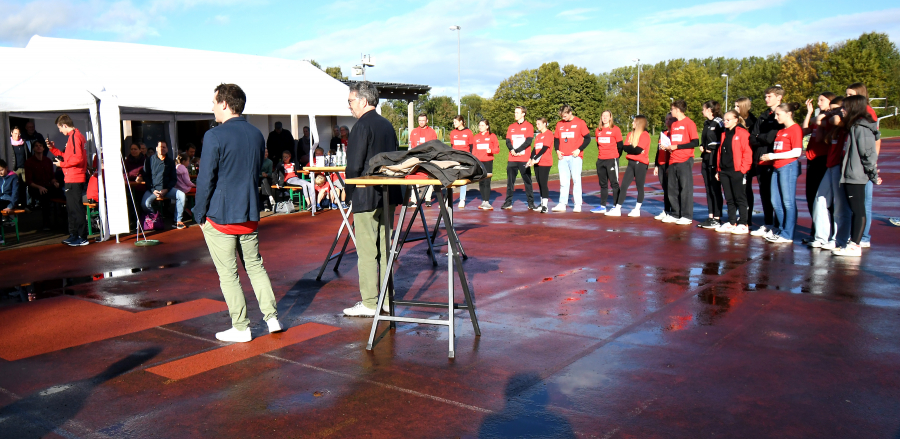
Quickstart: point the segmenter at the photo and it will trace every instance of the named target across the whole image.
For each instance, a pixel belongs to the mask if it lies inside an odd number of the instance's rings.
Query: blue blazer
[[[259,221],[259,177],[266,146],[263,134],[243,117],[234,117],[205,133],[196,186],[196,205],[193,211],[195,220],[199,224],[205,224],[207,217],[217,224],[236,224],[251,221]]]

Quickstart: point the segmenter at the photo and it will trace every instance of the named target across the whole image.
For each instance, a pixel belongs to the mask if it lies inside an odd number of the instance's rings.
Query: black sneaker
[[[425,204],[425,207],[429,207],[428,208],[432,207],[432,203],[431,201],[427,201]]]
[[[512,204],[510,203],[504,203],[501,207],[501,209],[509,210],[512,209]]]
[[[68,244],[70,246],[85,246],[89,244],[90,242],[86,239],[76,236],[73,240],[69,241]]]
[[[706,220],[700,223],[697,227],[706,229],[718,227],[718,221],[712,218],[707,218]]]
[[[543,205],[540,208],[540,213],[548,213],[548,207]]]
[[[540,210],[532,203],[529,203],[528,205],[528,209],[532,211]]]
[[[69,237],[61,242],[62,244],[71,245],[70,243],[77,238],[75,235],[70,235]]]

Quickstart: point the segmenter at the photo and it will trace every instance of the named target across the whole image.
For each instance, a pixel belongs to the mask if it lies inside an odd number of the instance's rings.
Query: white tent
[[[248,99],[244,114],[265,133],[271,126],[266,116],[277,115],[288,117],[293,135],[297,137],[301,116],[308,116],[313,143],[320,138],[315,116],[338,116],[345,125],[353,124],[346,102],[348,87],[307,62],[257,56],[133,44],[63,39],[34,36],[24,49],[0,48],[3,59],[20,61],[21,67],[0,70],[0,112],[4,133],[8,133],[7,121],[10,114],[28,118],[42,112],[47,117],[64,112],[86,113],[91,117],[86,136],[96,142],[106,178],[101,185],[101,214],[104,236],[129,232],[124,180],[121,171],[121,120],[148,120],[168,122],[172,138],[176,137],[176,121],[212,119],[211,109],[214,87],[221,83],[237,83],[246,92]],[[11,152],[8,136],[4,134],[2,154],[8,157]],[[139,68],[128,60],[142,59]],[[326,122],[321,133],[331,135]]]

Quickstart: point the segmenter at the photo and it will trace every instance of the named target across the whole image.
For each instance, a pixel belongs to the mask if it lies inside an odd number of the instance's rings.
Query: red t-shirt
[[[619,152],[617,147],[617,143],[623,141],[620,129],[616,125],[608,128],[599,128],[595,130],[595,136],[598,148],[598,159],[602,160],[609,159],[617,159],[619,156]]]
[[[477,134],[474,139],[474,144],[473,155],[481,161],[484,162],[493,161],[495,154],[499,153],[499,142],[495,134],[486,132]]]
[[[521,123],[515,122],[509,126],[505,138],[511,140],[513,149],[520,147],[527,138],[533,138],[535,130],[532,124],[526,120]],[[522,156],[513,156],[510,150],[508,158],[508,162],[526,162],[529,160],[531,152],[531,147],[525,149]]]
[[[824,133],[819,133],[818,126],[814,120],[812,120],[809,127],[811,132],[807,147],[806,156],[808,160],[813,160],[819,157],[823,157],[827,155],[830,146],[824,142],[824,138],[820,139],[819,137],[824,137]]]
[[[555,133],[555,138],[560,140],[559,149],[565,156],[569,156],[581,147],[585,136],[588,136],[590,132],[585,122],[581,119],[577,117],[573,117],[572,121],[559,121],[556,126]],[[583,153],[580,151],[577,157],[583,157]]]
[[[222,233],[232,235],[242,235],[252,233],[256,231],[258,227],[258,221],[249,221],[241,223],[222,225],[214,223],[211,219],[207,218],[207,221],[217,230]]]
[[[461,130],[455,129],[451,131],[450,138],[451,136],[451,144],[454,149],[467,152],[471,152],[474,136],[468,128]]]
[[[668,165],[669,160],[670,156],[670,151],[661,149],[659,147],[662,143],[658,143],[658,149],[656,159],[656,163],[660,165]],[[669,131],[663,131],[660,136],[660,141],[663,135],[669,137]]]
[[[544,151],[536,165],[539,166],[552,166],[553,162],[554,148],[554,133],[548,129],[547,131],[538,134],[534,141],[534,145],[535,153],[538,154]]]
[[[876,113],[872,107],[867,105],[867,110],[868,114],[872,117],[873,121],[877,123],[878,121],[878,117]]]
[[[294,163],[290,163],[284,164],[285,174],[284,180],[285,182],[291,178],[296,177],[295,169],[294,167]]]
[[[651,140],[650,134],[643,130],[638,140],[637,145],[633,145],[643,149],[642,153],[638,155],[627,154],[625,159],[637,161],[644,164],[649,165],[649,148]],[[632,146],[633,139],[628,139],[629,141],[625,143]],[[629,134],[630,137],[633,134]]]
[[[414,148],[428,141],[437,139],[436,133],[431,127],[425,126],[427,127],[421,128],[417,127],[413,129],[409,137],[410,149]]]
[[[803,145],[802,141],[803,137],[802,129],[799,124],[795,123],[789,127],[778,131],[773,148],[773,153],[781,153],[788,152],[794,149],[802,149]],[[778,159],[774,160],[774,165],[776,169],[780,168],[794,162],[798,159],[796,157],[788,159]]]
[[[848,136],[846,131],[843,129],[839,129],[833,136],[827,156],[826,167],[830,168],[834,166],[842,166],[844,155],[844,150]]]
[[[684,119],[674,122],[669,130],[671,134],[669,137],[672,145],[682,145],[698,139],[697,129],[695,123],[689,118],[685,117]],[[670,163],[672,164],[685,162],[694,157],[694,148],[678,149],[670,152]]]

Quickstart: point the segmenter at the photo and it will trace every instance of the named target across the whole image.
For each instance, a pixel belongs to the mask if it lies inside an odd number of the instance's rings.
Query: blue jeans
[[[818,189],[813,209],[813,220],[815,224],[815,239],[821,244],[833,242],[840,247],[844,246],[849,239],[851,214],[844,189],[839,183],[841,176],[841,165],[831,167],[827,170]],[[830,207],[834,213],[828,211]]]
[[[772,190],[771,195],[775,215],[778,222],[781,226],[781,230],[777,234],[784,238],[793,240],[794,231],[797,221],[796,192],[796,187],[799,174],[799,159],[791,163],[775,170],[773,176],[771,186]]]
[[[186,197],[185,193],[175,188],[171,188],[163,198],[175,200],[176,210],[176,222],[182,221],[182,215]],[[156,196],[149,190],[144,193],[142,201],[143,210],[147,213],[153,213],[155,210],[152,203],[156,200]]]
[[[560,177],[560,191],[559,204],[567,205],[568,201],[570,178],[573,185],[572,191],[575,206],[582,206],[582,191],[581,178],[583,159],[579,157],[575,157],[568,155],[558,161],[558,166]]]
[[[865,192],[865,200],[866,222],[864,230],[862,237],[861,242],[870,242],[871,240],[870,231],[872,219],[872,213],[873,191],[874,185],[871,180],[866,183]]]

